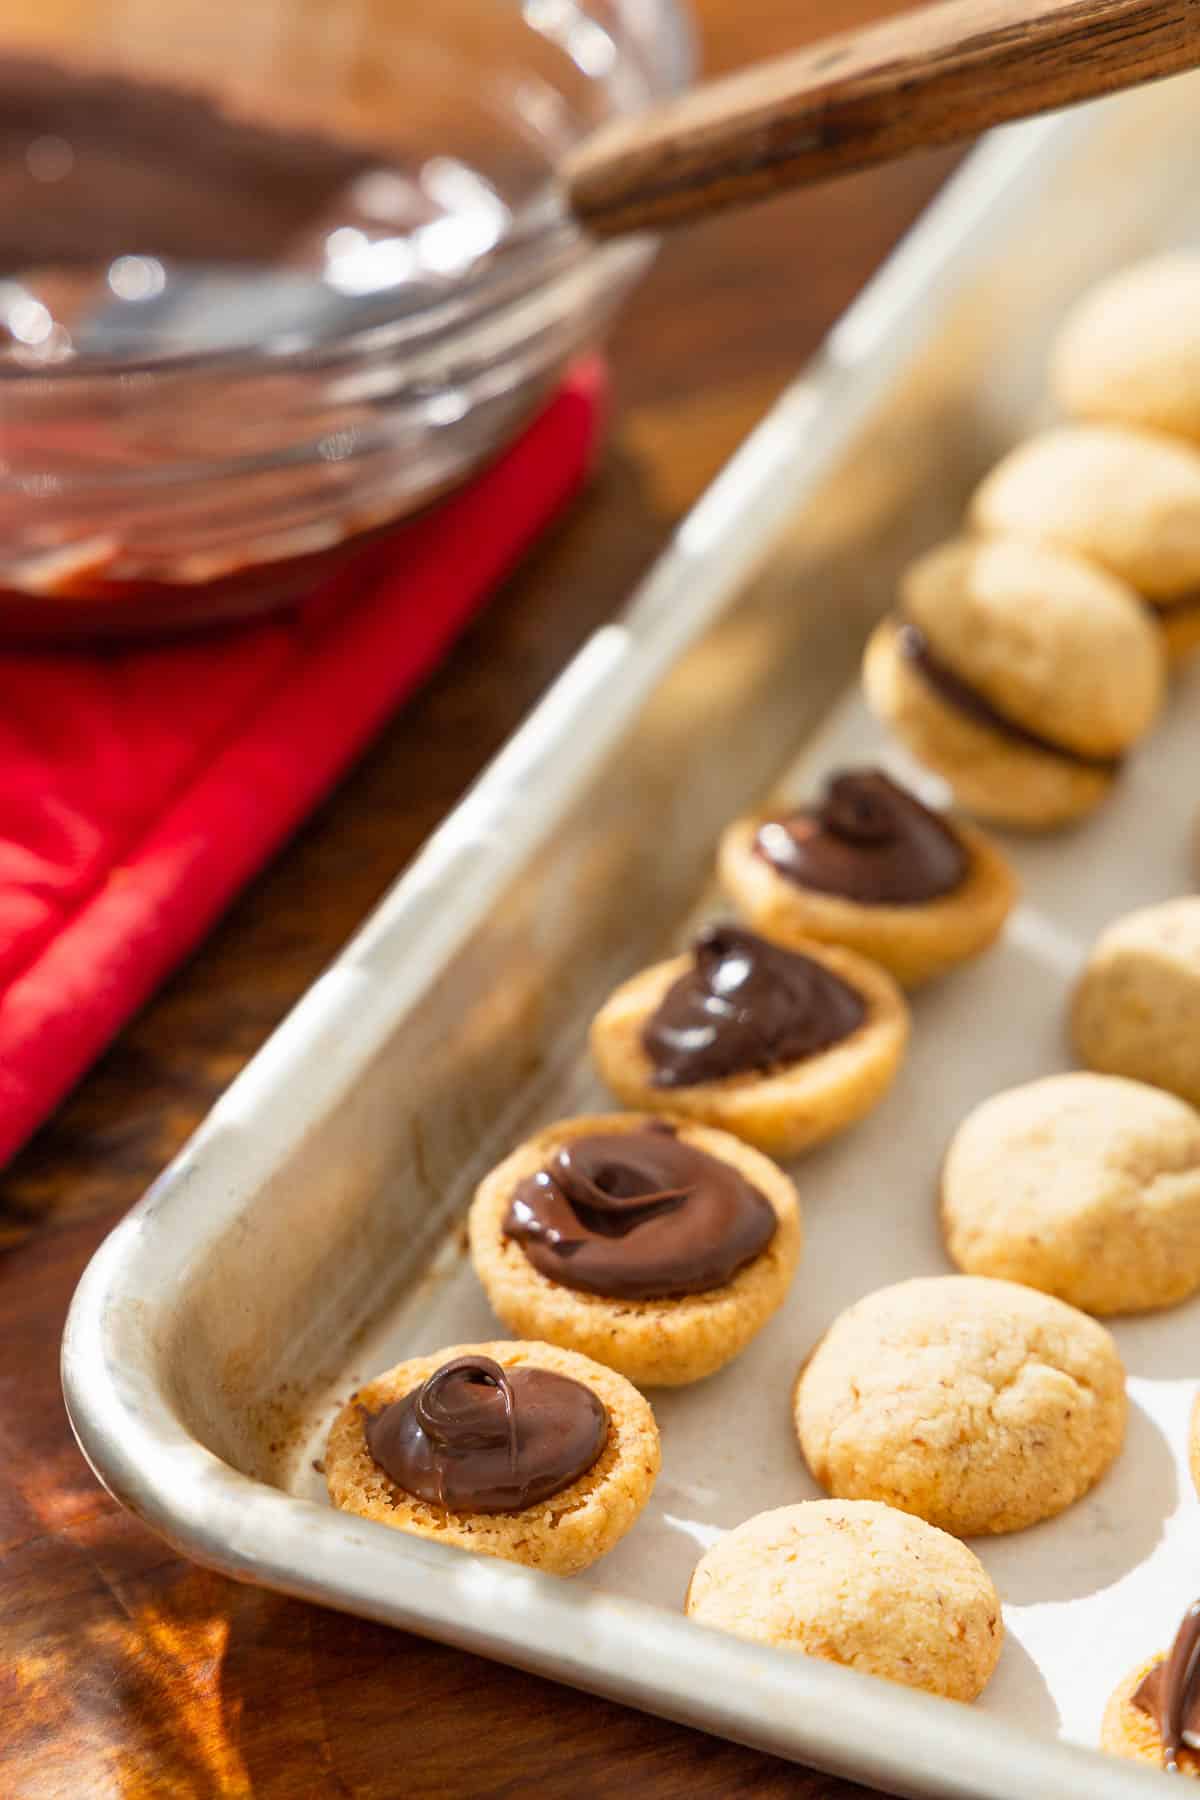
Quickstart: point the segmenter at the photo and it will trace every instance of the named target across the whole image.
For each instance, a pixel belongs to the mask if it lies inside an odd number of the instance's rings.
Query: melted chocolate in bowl
[[[546,177],[537,148],[467,94],[446,125],[446,154],[380,150],[381,142],[257,113],[222,93],[16,54],[0,55],[0,424],[6,443],[0,507],[0,626],[17,633],[61,628],[103,632],[152,619],[171,628],[253,612],[305,594],[347,554],[414,504],[363,453],[379,426],[371,399],[331,400],[282,363],[232,388],[186,359],[238,356],[266,345],[335,345],[363,326],[414,316],[450,294],[506,237],[514,216]],[[152,505],[121,517],[143,471]],[[69,378],[96,369],[107,388],[84,393]],[[136,362],[138,390],[119,387],[115,368]],[[422,500],[452,483],[451,469],[421,487]],[[181,480],[160,499],[154,484],[178,468]],[[236,471],[216,493],[208,472]],[[164,392],[178,368],[186,388]]]
[[[291,333],[318,339],[341,330],[367,296],[386,294],[389,316],[426,305],[499,243],[512,219],[510,201],[489,178],[450,155],[392,162],[369,143],[251,115],[216,91],[161,84],[11,55],[0,59],[0,352],[15,368],[36,369],[82,358],[147,360],[245,347]]]

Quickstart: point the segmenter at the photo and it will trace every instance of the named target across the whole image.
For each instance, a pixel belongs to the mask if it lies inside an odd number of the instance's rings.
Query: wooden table
[[[866,1791],[420,1640],[236,1585],[190,1566],[118,1510],[96,1486],[72,1442],[58,1393],[57,1344],[72,1289],[90,1254],[339,947],[588,632],[620,606],[669,533],[945,175],[950,159],[938,156],[720,221],[670,244],[613,340],[618,405],[612,445],[592,490],[497,597],[487,617],[268,873],[240,901],[204,949],[143,1014],[6,1175],[0,1195],[0,1791],[7,1800],[77,1800],[343,1796],[356,1800],[586,1800],[618,1788],[623,1796],[779,1796],[794,1800],[847,1800]],[[706,67],[725,67],[892,9],[883,0],[701,0]]]

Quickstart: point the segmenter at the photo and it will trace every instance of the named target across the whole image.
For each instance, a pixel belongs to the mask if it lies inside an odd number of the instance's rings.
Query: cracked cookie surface
[[[1000,1602],[992,1581],[973,1552],[948,1534],[891,1507],[868,1501],[811,1501],[758,1514],[722,1537],[700,1558],[689,1585],[685,1610],[697,1622],[744,1638],[811,1655],[959,1701],[974,1700],[995,1669],[1003,1639]]]
[[[815,1479],[835,1497],[881,1500],[960,1536],[1014,1531],[1060,1513],[1090,1489],[1120,1452],[1126,1419],[1124,1372],[1114,1341],[1097,1322],[1055,1298],[1010,1282],[969,1275],[910,1280],[872,1293],[841,1314],[816,1348],[796,1383],[793,1411],[801,1447]]]
[[[1002,1277],[1051,1293],[1086,1311],[1105,1315],[1176,1305],[1200,1287],[1200,1114],[1184,1102],[1142,1082],[1082,1072],[1045,1078],[994,1096],[975,1109],[959,1127],[945,1159],[942,1187],[942,1223],[949,1255],[964,1273]]]
[[[1071,1036],[1080,1059],[1094,1070],[1146,1082],[1174,1093],[1200,1107],[1200,896],[1189,895],[1137,909],[1113,922],[1098,937],[1074,993],[1070,1018]]]

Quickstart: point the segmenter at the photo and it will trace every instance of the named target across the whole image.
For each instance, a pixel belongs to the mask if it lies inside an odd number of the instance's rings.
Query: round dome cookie
[[[1163,631],[1169,654],[1179,658],[1200,645],[1200,448],[1156,433],[1117,425],[1086,424],[1047,431],[1016,447],[984,480],[971,502],[970,522],[977,530],[1052,543],[1091,561],[1139,593]]]
[[[1111,1335],[1091,1318],[1055,1299],[1017,1284],[968,1276],[913,1279],[875,1292],[839,1315],[802,1370],[794,1392],[794,1416],[802,1450],[815,1479],[836,1498],[878,1499],[960,1536],[1013,1532],[1062,1512],[1095,1484],[1121,1450],[1126,1414],[1124,1371]]]
[[[863,676],[869,704],[922,762],[945,778],[964,809],[996,822],[1032,830],[1049,829],[1090,813],[1107,796],[1119,772],[1121,759],[1155,719],[1165,691],[1165,653],[1159,636],[1132,589],[1077,557],[1049,546],[1006,538],[952,541],[918,559],[903,578],[899,610],[876,627],[865,652]]]
[[[700,1558],[690,1582],[684,1609],[696,1622],[740,1637],[815,1656],[958,1701],[972,1701],[983,1690],[997,1663],[1004,1635],[999,1596],[977,1556],[954,1537],[894,1508],[868,1501],[809,1501],[758,1514],[721,1538]]]
[[[1172,1307],[1200,1288],[1200,1114],[1176,1097],[1139,1082],[1089,1073],[1071,1073],[1042,1079],[995,1095],[976,1108],[960,1126],[949,1148],[942,1171],[942,1227],[950,1257],[963,1272],[1021,1282],[1096,1315]]]
[[[780,1158],[793,1155],[857,1122],[879,1102],[895,1077],[908,1039],[909,1019],[904,997],[887,971],[843,948],[811,943],[786,949],[738,927],[721,925],[702,932],[690,952],[645,970],[618,988],[593,1019],[589,1038],[593,1059],[604,1082],[628,1107],[713,1124]]]
[[[1051,355],[1051,381],[1055,397],[1067,414],[1144,426],[1200,442],[1200,253],[1177,251],[1146,259],[1121,271],[1094,287],[1067,316]]]
[[[1111,1754],[1144,1763],[1200,1781],[1200,1660],[1196,1657],[1200,1636],[1200,1601],[1187,1610],[1170,1651],[1139,1666],[1117,1686],[1106,1707],[1101,1728],[1101,1747]]]
[[[905,987],[914,987],[985,950],[997,937],[1016,898],[1016,881],[1003,855],[974,827],[934,812],[880,769],[858,769],[833,774],[819,803],[784,813],[740,819],[726,829],[720,845],[719,868],[724,889],[753,929],[785,947],[815,941],[842,945],[882,965]]]
[[[586,1354],[642,1386],[679,1385],[705,1378],[740,1353],[783,1302],[800,1257],[802,1232],[796,1189],[786,1175],[763,1155],[724,1132],[682,1121],[674,1125],[634,1113],[576,1118],[545,1128],[520,1146],[479,1184],[468,1221],[472,1262],[493,1308],[509,1329]]]
[[[1120,918],[1102,932],[1092,950],[1076,988],[1071,1007],[1071,1035],[1079,1059],[1091,1069],[1149,1083],[1200,1106],[1200,896],[1189,896],[1142,908]]]
[[[590,1566],[629,1530],[648,1500],[661,1464],[659,1438],[650,1404],[621,1375],[580,1355],[539,1342],[493,1342],[455,1347],[403,1362],[361,1387],[340,1411],[330,1431],[324,1461],[328,1490],[335,1506],[397,1529],[563,1576]]]

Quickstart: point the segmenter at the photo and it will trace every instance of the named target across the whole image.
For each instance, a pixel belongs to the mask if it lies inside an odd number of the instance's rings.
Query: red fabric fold
[[[366,551],[296,612],[262,624],[151,649],[0,657],[0,1162],[6,1161],[175,965],[196,945],[237,892],[293,831],[400,703],[437,663],[495,586],[580,486],[595,451],[603,411],[604,371],[592,362],[579,366],[522,438],[465,489]]]

